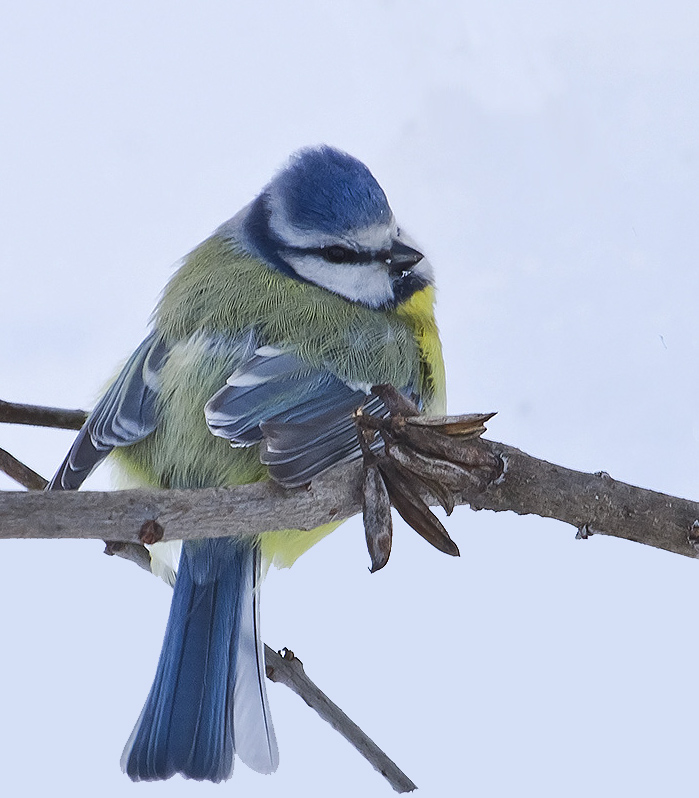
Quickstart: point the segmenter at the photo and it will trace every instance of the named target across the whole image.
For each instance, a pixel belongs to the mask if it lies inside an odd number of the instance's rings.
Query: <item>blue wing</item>
[[[101,461],[116,447],[129,445],[145,438],[155,429],[157,422],[158,373],[167,355],[167,349],[165,344],[154,331],[141,344],[129,359],[119,375],[95,407],[82,428],[61,466],[48,486],[48,490],[76,490]]]
[[[332,465],[358,457],[360,450],[352,414],[360,405],[368,414],[385,415],[387,411],[380,399],[368,396],[360,387],[349,385],[327,370],[310,367],[292,353],[267,346],[257,350],[252,358],[232,374],[225,387],[218,391],[206,405],[205,412],[207,422],[213,434],[228,439],[234,445],[249,445],[262,441],[261,461],[269,466],[272,477],[287,488],[304,484]]]

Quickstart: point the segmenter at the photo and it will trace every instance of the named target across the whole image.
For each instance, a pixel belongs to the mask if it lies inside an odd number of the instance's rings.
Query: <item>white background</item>
[[[150,312],[174,262],[252,198],[298,146],[327,141],[366,161],[386,191],[396,215],[431,257],[441,289],[438,304],[453,412],[498,410],[488,435],[552,461],[686,497],[699,496],[697,300],[699,124],[698,13],[696,2],[436,2],[361,0],[346,2],[38,2],[6,3],[0,15],[0,397],[9,400],[88,409],[115,368],[144,337]],[[286,572],[271,572],[263,592],[263,633],[270,646],[294,648],[312,677],[417,781],[421,796],[684,796],[699,791],[696,737],[699,707],[696,685],[699,567],[691,560],[613,539],[574,540],[574,530],[557,522],[458,508],[448,523],[462,558],[446,558],[399,525],[389,566],[370,576],[361,526],[350,521]],[[0,548],[0,789],[4,795],[101,795],[389,796],[390,788],[346,743],[282,686],[269,685],[282,759],[278,773],[264,778],[239,765],[231,783],[216,787],[178,780],[133,786],[118,768],[119,757],[154,675],[169,604],[170,589],[127,562],[102,556],[100,542],[2,541]],[[4,426],[0,444],[47,477],[57,467],[74,434]],[[106,467],[91,480],[93,490],[110,484]]]

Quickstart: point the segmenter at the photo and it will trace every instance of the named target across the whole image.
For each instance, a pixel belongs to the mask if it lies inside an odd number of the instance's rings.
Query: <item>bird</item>
[[[354,419],[356,410],[381,416],[387,412],[382,400],[371,392],[372,385],[391,384],[428,414],[445,412],[445,370],[434,311],[435,291],[432,267],[395,218],[382,188],[364,163],[338,148],[320,144],[296,151],[256,198],[192,250],[171,277],[154,311],[151,330],[97,402],[47,489],[75,490],[108,455],[134,484],[165,489],[234,486],[271,478],[289,490],[305,485],[331,466],[361,457]],[[189,779],[219,782],[231,777],[236,757],[261,774],[277,769],[278,749],[268,704],[259,618],[259,585],[268,565],[287,566],[339,524],[334,522],[311,531],[275,530],[254,538],[226,537],[184,541],[176,572],[158,559],[158,543],[150,548],[154,567],[175,587],[154,683],[121,758],[122,769],[134,781],[163,780],[177,774]]]

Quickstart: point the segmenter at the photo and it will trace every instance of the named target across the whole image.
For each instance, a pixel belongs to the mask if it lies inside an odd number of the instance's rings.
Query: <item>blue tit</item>
[[[153,328],[97,403],[48,489],[74,490],[110,452],[124,470],[142,485],[164,488],[196,488],[239,485],[271,477],[287,488],[304,485],[332,465],[360,457],[352,414],[362,404],[366,413],[386,414],[380,399],[369,394],[372,385],[391,383],[427,412],[444,413],[445,375],[434,311],[433,273],[425,258],[396,222],[383,191],[365,164],[337,149],[323,146],[299,151],[254,200],[186,256],[165,289],[153,316]],[[224,538],[186,541],[182,547],[167,628],[153,685],[122,757],[122,767],[133,781],[167,779],[178,772],[187,778],[217,782],[231,777],[235,755],[256,771],[270,774],[278,765],[278,751],[266,695],[264,656],[259,630],[259,586],[262,562],[287,565],[337,525],[327,525],[308,533],[295,530],[272,531],[255,539]]]

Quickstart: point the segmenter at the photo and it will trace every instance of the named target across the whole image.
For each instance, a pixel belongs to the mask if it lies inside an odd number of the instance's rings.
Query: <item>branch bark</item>
[[[16,403],[0,400],[0,422],[77,430],[81,428],[87,417],[87,412],[82,410],[73,410]]]
[[[193,490],[136,490],[105,492],[0,492],[0,538],[95,538],[124,543],[139,543],[139,531],[146,521],[156,520],[164,530],[163,540],[202,538],[235,535],[256,535],[271,529],[286,528],[311,529],[326,522],[347,518],[361,511],[362,472],[358,463],[336,468],[314,481],[308,488],[287,491],[270,482],[228,488]],[[698,503],[618,482],[607,475],[578,472],[533,457],[504,444],[481,439],[467,442],[470,447],[479,446],[502,458],[506,470],[498,482],[480,491],[466,480],[456,493],[456,504],[468,504],[474,509],[506,510],[557,519],[575,527],[581,537],[598,533],[630,540],[689,557],[697,558],[695,521],[699,518]]]

